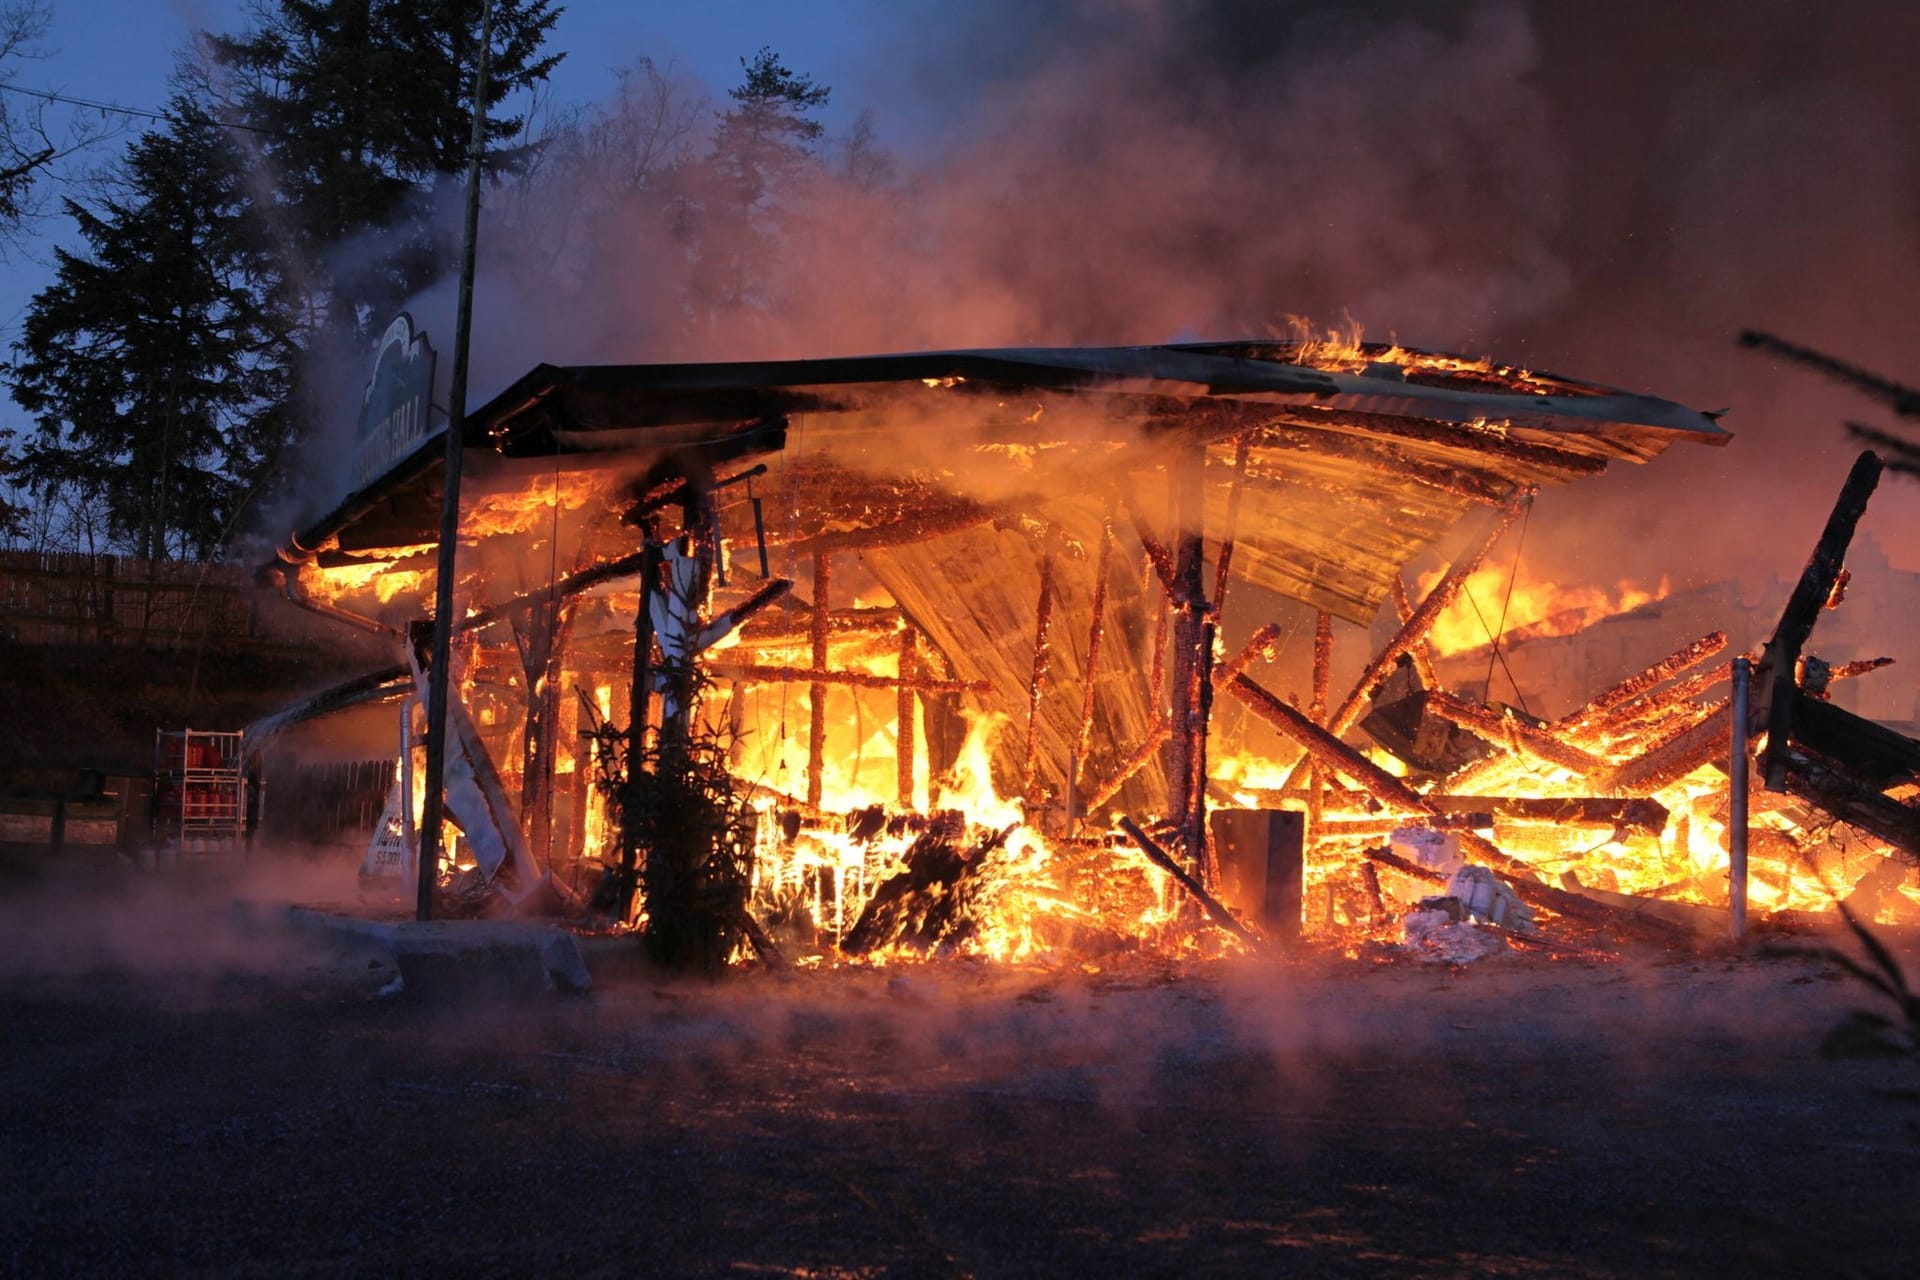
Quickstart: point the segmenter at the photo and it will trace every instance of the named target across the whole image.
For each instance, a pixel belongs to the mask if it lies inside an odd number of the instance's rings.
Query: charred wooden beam
[[[1397,830],[1414,822],[1438,831],[1485,829],[1492,825],[1492,814],[1484,811],[1476,813],[1439,812],[1433,815],[1384,815],[1359,818],[1321,818],[1319,839],[1330,841],[1377,840],[1389,837]]]
[[[1164,715],[1166,705],[1165,693],[1167,678],[1167,655],[1172,603],[1170,593],[1163,587],[1156,617],[1150,662],[1149,689],[1149,704]]]
[[[551,870],[552,838],[552,785],[560,707],[558,680],[566,633],[570,628],[572,612],[555,599],[531,608],[524,633],[515,623],[515,643],[521,661],[525,702],[525,726],[522,738],[520,818],[528,844]]]
[[[1608,716],[1614,710],[1634,701],[1665,681],[1722,651],[1728,642],[1725,631],[1715,631],[1682,647],[1639,672],[1621,681],[1554,723],[1553,728],[1566,733],[1576,733]]]
[[[1327,725],[1333,639],[1331,615],[1322,609],[1316,615],[1309,714],[1314,723],[1323,727]]]
[[[1260,947],[1261,938],[1244,925],[1198,881],[1129,817],[1122,816],[1117,824],[1150,861],[1173,877],[1199,904],[1213,922],[1251,947]]]
[[[651,602],[659,584],[663,547],[649,536],[640,554],[639,592],[631,666],[622,813],[639,811],[642,763],[646,758],[646,737],[652,696],[654,631]],[[619,874],[614,877],[614,921],[623,922],[631,917],[641,855],[639,823],[622,820],[620,833]]]
[[[1384,836],[1415,820],[1438,829],[1486,828],[1499,819],[1554,825],[1637,830],[1656,835],[1665,829],[1671,813],[1656,800],[1645,797],[1532,797],[1426,794],[1423,798],[1435,808],[1432,816],[1395,808],[1355,815],[1349,808],[1326,820],[1328,838],[1360,838],[1372,835]],[[1264,808],[1299,803],[1308,797],[1295,793],[1254,792],[1255,798]]]
[[[1037,803],[1039,798],[1035,791],[1038,738],[1041,706],[1051,658],[1051,635],[1055,593],[1054,585],[1059,537],[1057,529],[1049,532],[1044,540],[1036,614],[1034,648],[1028,691],[1028,715],[1022,760],[1021,794],[1030,803]]]
[[[1895,663],[1895,658],[1883,656],[1874,658],[1855,660],[1832,666],[1828,673],[1828,681],[1856,678]]]
[[[1243,674],[1235,677],[1228,688],[1260,718],[1306,750],[1308,760],[1346,776],[1382,803],[1411,813],[1432,814],[1432,809],[1421,796],[1404,783],[1318,725],[1302,713]]]
[[[1432,818],[1438,812],[1426,798],[1321,727],[1244,675],[1237,677],[1229,688],[1259,717],[1304,748],[1312,763],[1347,777],[1382,804]],[[1459,837],[1462,848],[1487,865],[1527,879],[1537,879],[1537,873],[1470,830]]]
[[[1618,932],[1638,935],[1667,944],[1690,941],[1692,930],[1667,920],[1613,907],[1578,893],[1554,887],[1535,880],[1513,880],[1509,886],[1528,905],[1552,911],[1558,915]],[[1387,849],[1369,849],[1363,854],[1369,861],[1413,878],[1433,883],[1445,883],[1446,877],[1428,868],[1399,857]]]
[[[1086,798],[1083,809],[1089,813],[1108,803],[1126,784],[1143,767],[1164,747],[1171,733],[1171,725],[1163,719],[1156,723],[1151,734],[1119,766],[1113,775]]]
[[[818,677],[827,671],[832,561],[831,554],[819,553],[813,556],[813,581],[811,631],[811,669],[815,678],[809,683],[809,719],[807,796],[809,807],[818,809],[823,798],[824,764],[826,683]]]
[[[784,971],[790,967],[783,952],[754,917],[749,909],[743,906],[737,914],[736,926],[752,947],[757,958],[770,970]]]
[[[1125,505],[1136,536],[1164,590],[1170,596],[1176,594],[1177,570],[1173,556],[1148,524],[1137,494],[1129,484],[1125,496]]]
[[[1507,505],[1480,541],[1454,563],[1391,640],[1378,652],[1326,726],[1335,738],[1349,730],[1360,717],[1373,687],[1392,670],[1400,657],[1424,639],[1443,610],[1455,600],[1484,557],[1531,500],[1530,491]]]
[[[1698,769],[1721,760],[1731,747],[1731,726],[1727,719],[1728,701],[1724,700],[1700,710],[1676,727],[1676,731],[1639,756],[1589,780],[1596,790],[1619,795],[1649,795],[1673,784]]]
[[[1211,638],[1213,634],[1204,579],[1205,446],[1189,446],[1178,451],[1169,466],[1172,508],[1177,540],[1174,589],[1170,601],[1174,610],[1172,678],[1168,761],[1169,815],[1178,828],[1184,853],[1192,860],[1202,884],[1210,880],[1205,813],[1205,748],[1211,709]]]
[[[455,633],[464,633],[484,628],[524,610],[578,594],[600,584],[641,573],[647,553],[643,550],[621,558],[590,567],[539,589],[521,594],[472,614],[455,623]]]
[[[788,579],[773,579],[766,582],[740,603],[725,611],[707,623],[701,632],[703,643],[715,642],[745,625],[754,617],[789,591],[792,585]]]
[[[1237,443],[1233,465],[1234,475],[1229,491],[1225,525],[1217,555],[1212,609],[1217,622],[1224,617],[1224,605],[1231,578],[1230,573],[1238,527],[1252,435],[1248,433],[1241,436]]]
[[[1114,502],[1110,500],[1102,521],[1100,546],[1096,561],[1094,590],[1091,604],[1086,665],[1083,683],[1081,715],[1075,742],[1073,777],[1069,779],[1069,792],[1078,785],[1086,764],[1093,727],[1099,662],[1105,627],[1105,614],[1113,540]]]
[[[1331,614],[1319,609],[1316,614],[1309,711],[1309,718],[1314,724],[1324,727],[1328,718],[1333,638]],[[1326,791],[1330,780],[1327,771],[1316,762],[1308,770],[1306,782],[1309,794],[1306,815],[1306,838],[1311,848],[1326,836]],[[1401,580],[1395,575],[1396,585]]]
[[[1849,779],[1879,792],[1920,775],[1920,742],[1828,702],[1803,697],[1799,701],[1793,725],[1794,738],[1812,751],[1831,760],[1844,762]]]
[[[813,631],[812,607],[802,600],[776,614],[753,619],[742,627],[742,638],[764,646],[784,643],[811,643]],[[901,610],[892,606],[829,610],[827,626],[830,636],[837,637],[860,635],[890,635],[898,631],[905,620]],[[789,619],[789,614],[797,615],[797,622]]]
[[[881,689],[909,688],[919,694],[967,693],[982,694],[992,692],[988,681],[973,681],[921,675],[911,680],[860,671],[769,665],[741,662],[717,661],[704,665],[710,674],[749,683],[804,683],[828,686]]]
[[[927,512],[918,512],[884,524],[849,530],[826,531],[796,541],[788,548],[796,555],[816,557],[840,552],[884,548],[929,541],[984,524],[1004,514],[1014,507],[986,507],[970,501],[960,500]]]
[[[1445,814],[1465,813],[1474,810],[1483,810],[1495,817],[1565,825],[1630,827],[1654,833],[1664,830],[1670,815],[1666,807],[1651,798],[1586,796],[1550,797],[1495,797],[1428,794],[1425,798]]]
[[[1503,743],[1540,762],[1565,768],[1583,776],[1603,770],[1606,763],[1591,754],[1569,744],[1547,730],[1535,727],[1509,714],[1503,714],[1483,705],[1470,704],[1442,690],[1435,689],[1428,692],[1425,704],[1428,711],[1496,745]]]
[[[1271,661],[1275,652],[1274,648],[1282,632],[1278,624],[1268,623],[1256,630],[1241,651],[1226,662],[1216,666],[1213,671],[1213,682],[1217,686],[1225,683],[1252,665],[1254,661],[1263,659]]]
[[[1798,691],[1794,680],[1801,652],[1838,579],[1851,538],[1885,467],[1871,451],[1860,454],[1841,490],[1822,533],[1767,645],[1755,673],[1752,722],[1766,727],[1767,741],[1762,757],[1762,773],[1766,787],[1778,791],[1784,786]]]
[[[1430,690],[1437,690],[1443,687],[1433,663],[1430,647],[1424,638],[1410,646],[1407,651],[1422,686]],[[1396,573],[1391,583],[1390,594],[1399,622],[1403,625],[1412,619],[1414,612],[1403,578]]]
[[[1733,663],[1727,662],[1682,678],[1667,687],[1623,705],[1573,735],[1576,743],[1617,743],[1651,734],[1656,736],[1671,726],[1676,713],[1692,714],[1696,699],[1730,678]]]
[[[918,679],[918,659],[917,632],[910,626],[900,631],[898,666],[899,685],[896,706],[896,784],[897,802],[902,809],[912,808],[914,802],[915,780],[915,759],[917,736],[917,705],[913,682]]]
[[[686,502],[692,482],[687,477],[675,475],[652,487],[629,511],[626,518],[630,523],[639,518],[657,511],[674,501]],[[765,474],[768,470],[766,463],[760,463],[722,479],[708,478],[711,493]]]

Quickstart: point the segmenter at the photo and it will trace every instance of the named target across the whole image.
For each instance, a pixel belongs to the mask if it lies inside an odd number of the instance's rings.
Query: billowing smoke
[[[1914,174],[1920,94],[1900,55],[1920,41],[1920,12],[1890,0],[1807,6],[1782,0],[1673,6],[1472,0],[1371,4],[1221,0],[1024,0],[983,5],[876,4],[862,74],[834,85],[838,103],[872,106],[884,159],[861,139],[834,139],[821,172],[787,192],[773,247],[756,263],[750,305],[690,311],[701,268],[678,219],[703,196],[693,164],[669,174],[671,159],[702,154],[721,93],[667,73],[632,74],[601,114],[652,147],[652,172],[634,171],[632,147],[557,149],[530,183],[492,199],[484,243],[474,404],[541,360],[560,363],[784,357],[971,345],[1147,342],[1267,334],[1298,314],[1326,326],[1351,316],[1370,336],[1494,357],[1720,409],[1738,439],[1725,451],[1680,446],[1658,462],[1544,498],[1526,546],[1534,571],[1585,581],[1670,576],[1676,585],[1794,570],[1810,545],[1852,453],[1838,422],[1873,410],[1810,376],[1734,349],[1737,331],[1755,325],[1917,379],[1901,321],[1920,277]],[[1867,521],[1900,560],[1910,494],[1893,485]],[[416,307],[436,334],[451,334],[451,288]]]

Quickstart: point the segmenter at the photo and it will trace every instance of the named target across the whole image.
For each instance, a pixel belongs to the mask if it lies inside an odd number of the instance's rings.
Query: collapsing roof
[[[1040,505],[1085,488],[1089,456],[1109,475],[1157,468],[1166,449],[1195,441],[1208,445],[1209,535],[1222,528],[1238,440],[1248,440],[1237,531],[1244,578],[1357,623],[1371,619],[1399,568],[1473,507],[1501,505],[1517,490],[1596,474],[1613,458],[1647,462],[1675,439],[1722,445],[1730,438],[1712,417],[1663,400],[1465,359],[1369,344],[1330,352],[1313,344],[1240,342],[1121,348],[973,350],[776,362],[611,366],[538,366],[469,417],[466,445],[507,461],[563,457],[575,464],[639,459],[697,446],[714,461],[780,451],[789,438],[763,427],[783,417],[800,425],[792,442],[853,473],[834,488],[870,489],[876,526],[885,522],[884,496],[927,497],[924,486],[950,471],[943,499],[1031,499]],[[360,552],[433,542],[438,532],[437,438],[297,536],[297,545]],[[848,532],[849,507],[837,501],[831,512],[796,513],[806,537]],[[1016,455],[1021,445],[1058,451],[1048,466]],[[899,487],[910,465],[919,493]],[[1135,446],[1115,461],[1111,445]]]
[[[493,584],[492,600],[631,553],[640,540],[627,517],[696,469],[722,484],[719,538],[731,548],[735,595],[759,584],[754,568],[803,580],[810,561],[819,593],[826,591],[825,559],[855,553],[909,626],[929,641],[951,685],[1026,728],[1024,747],[997,750],[995,771],[1059,781],[1073,759],[1084,775],[1113,777],[1163,717],[1148,669],[1159,670],[1168,549],[1194,517],[1171,493],[1176,460],[1200,461],[1205,558],[1216,564],[1230,557],[1231,577],[1356,623],[1370,622],[1406,564],[1476,508],[1505,508],[1530,489],[1596,474],[1611,460],[1649,461],[1676,439],[1722,445],[1729,437],[1710,416],[1661,400],[1483,362],[1377,345],[1240,342],[1121,348],[976,350],[737,364],[536,367],[469,418],[462,536],[520,562],[514,581]],[[297,536],[287,558],[421,574],[438,531],[442,444],[436,438]],[[773,467],[750,504],[750,485],[723,487],[762,460]],[[768,682],[771,665],[735,662],[733,677]],[[1164,784],[1152,764],[1135,781],[1156,791]],[[423,613],[430,573],[406,607]]]

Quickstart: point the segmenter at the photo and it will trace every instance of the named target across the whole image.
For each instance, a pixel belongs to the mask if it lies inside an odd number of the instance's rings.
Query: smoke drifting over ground
[[[272,856],[240,874],[137,876],[121,867],[58,866],[31,884],[15,885],[0,899],[0,932],[8,941],[0,957],[0,985],[103,977],[127,981],[169,1002],[195,1007],[235,995],[235,983],[283,982],[328,974],[342,965],[343,948],[325,939],[297,934],[286,921],[284,909],[246,910],[252,894],[262,903],[350,904],[354,899],[353,865],[305,863]]]
[[[692,314],[683,303],[700,267],[675,217],[700,196],[697,177],[633,172],[630,152],[554,151],[527,186],[489,199],[475,351],[475,404],[536,363],[788,357],[972,345],[1147,342],[1270,333],[1300,315],[1326,326],[1350,315],[1371,337],[1470,352],[1731,411],[1729,449],[1678,448],[1651,466],[1544,498],[1526,546],[1535,571],[1581,581],[1671,577],[1676,588],[1727,576],[1792,572],[1810,545],[1852,451],[1839,420],[1875,414],[1846,393],[1733,347],[1741,327],[1765,327],[1897,375],[1913,372],[1902,321],[1920,279],[1914,174],[1920,95],[1902,53],[1920,44],[1920,13],[1891,0],[1808,6],[1783,0],[1685,5],[1449,0],[1418,4],[1254,3],[1249,0],[1057,1],[973,6],[875,5],[860,72],[834,85],[840,107],[871,105],[890,176],[846,136],[829,142],[824,169],[786,195],[773,251],[757,264],[749,305]],[[693,85],[671,73],[627,82],[626,125],[686,127],[665,141],[700,155],[724,87]],[[1866,524],[1899,556],[1916,519],[1905,486],[1892,486]],[[415,311],[436,334],[451,336],[451,287],[420,300]]]

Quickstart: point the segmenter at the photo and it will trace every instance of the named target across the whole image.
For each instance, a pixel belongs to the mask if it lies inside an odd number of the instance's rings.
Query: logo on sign
[[[358,423],[354,468],[354,488],[369,486],[414,451],[427,435],[436,355],[423,332],[416,333],[406,312],[396,315],[380,340],[373,372],[367,386]]]

